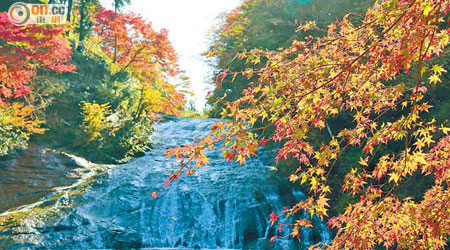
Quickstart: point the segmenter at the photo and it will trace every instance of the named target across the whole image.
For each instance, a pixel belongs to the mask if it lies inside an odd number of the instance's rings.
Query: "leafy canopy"
[[[167,113],[172,115],[179,114],[179,107],[184,105],[184,95],[178,92],[174,86],[168,82],[168,77],[175,77],[179,72],[177,62],[178,58],[168,38],[168,31],[164,29],[159,32],[153,30],[152,26],[141,17],[132,13],[129,14],[119,13],[103,9],[96,16],[93,30],[95,35],[94,40],[97,41],[102,49],[112,61],[113,67],[113,73],[119,73],[128,72],[136,81],[136,86],[140,89],[139,104],[135,116],[136,118],[140,118],[143,113]]]
[[[0,13],[0,145],[0,155],[6,154],[8,150],[18,147],[24,147],[29,135],[33,133],[42,133],[45,131],[39,127],[42,122],[36,119],[33,114],[34,108],[33,103],[35,95],[39,95],[32,89],[37,82],[45,81],[47,76],[69,72],[75,70],[75,66],[70,63],[72,53],[70,49],[66,38],[64,38],[64,27],[55,27],[43,25],[15,26],[9,21],[7,13]]]
[[[3,106],[9,101],[30,95],[32,90],[33,80],[37,75],[38,70],[59,73],[72,71],[76,68],[69,63],[71,58],[71,52],[67,40],[63,37],[64,29],[61,27],[54,27],[42,25],[16,26],[10,22],[6,13],[0,13],[0,83],[0,105]]]

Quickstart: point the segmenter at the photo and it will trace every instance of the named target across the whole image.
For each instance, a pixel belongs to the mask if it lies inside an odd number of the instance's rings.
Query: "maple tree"
[[[211,39],[211,43],[208,49],[204,54],[210,60],[210,64],[219,72],[232,71],[244,71],[248,66],[243,61],[233,60],[234,56],[245,49],[260,48],[275,49],[279,47],[287,46],[296,36],[295,32],[297,25],[293,22],[297,15],[296,11],[287,12],[288,6],[294,10],[298,8],[301,3],[295,0],[280,1],[254,0],[252,1],[245,1],[237,8],[228,13],[221,14],[221,18],[223,23],[214,29]],[[237,75],[232,79],[224,79],[221,81],[212,81],[215,85],[214,91],[208,95],[208,103],[211,104],[224,97],[225,101],[233,101],[239,98],[243,89],[247,88],[249,80],[245,76]],[[211,116],[215,117],[220,116],[220,112],[223,107],[222,102],[217,103],[219,104],[213,106],[209,112]],[[255,64],[252,68],[256,68]]]
[[[0,13],[0,37],[2,46],[0,48],[0,65],[1,69],[0,78],[1,85],[0,96],[0,105],[4,106],[6,102],[19,98],[23,98],[31,94],[31,87],[33,83],[33,78],[37,76],[38,70],[52,71],[58,73],[73,71],[76,68],[70,64],[71,52],[67,40],[63,37],[64,29],[61,27],[51,27],[39,25],[27,26],[16,26],[10,22],[6,13]]]
[[[324,33],[323,29],[330,23],[346,14],[350,9],[355,15],[365,10],[373,2],[366,0],[355,1],[351,0],[342,0],[335,2],[320,0],[309,1],[289,0],[253,0],[243,2],[240,6],[233,10],[220,16],[222,23],[214,28],[208,49],[204,54],[215,71],[215,75],[225,71],[238,72],[243,71],[250,67],[255,71],[264,65],[264,61],[254,64],[249,64],[242,60],[234,60],[236,55],[245,50],[250,50],[254,48],[272,50],[289,47],[293,40],[302,40],[304,36],[309,35],[319,36]],[[223,101],[233,101],[238,99],[245,88],[255,79],[238,74],[234,76],[226,78],[222,81],[210,80],[215,88],[208,96],[209,114],[213,117],[220,117],[220,112],[224,106]],[[305,34],[296,32],[299,23],[306,20],[316,20],[317,26],[322,29],[312,30]],[[213,105],[218,99],[223,99],[218,104]]]
[[[150,23],[146,22],[143,18],[135,14],[114,13],[113,11],[102,9],[95,18],[94,31],[96,35],[96,40],[106,53],[112,58],[113,62],[117,64],[117,73],[129,69],[138,76],[147,72],[153,73],[160,70],[166,71],[171,75],[177,74],[177,67],[176,62],[178,58],[171,44],[168,39],[168,31],[163,28],[160,32],[154,31]]]
[[[2,139],[9,140],[6,138],[22,138],[17,140],[25,142],[30,134],[35,133],[41,133],[44,131],[40,127],[41,122],[33,117],[33,101],[34,95],[39,94],[33,92],[33,85],[38,81],[43,79],[47,76],[55,73],[58,74],[75,70],[75,65],[70,64],[71,52],[67,40],[63,37],[64,31],[64,27],[54,27],[38,25],[28,26],[16,26],[11,23],[8,18],[7,13],[0,13],[0,111],[2,118],[0,123],[3,133]],[[24,147],[24,143],[14,143],[10,141],[2,143],[2,147],[13,148],[20,145]],[[8,150],[4,149],[1,154],[5,154]]]
[[[178,114],[180,106],[184,105],[184,95],[178,93],[175,87],[168,82],[167,78],[176,76],[179,72],[177,62],[178,58],[168,38],[168,34],[167,30],[163,29],[159,32],[153,30],[152,26],[141,17],[135,14],[114,13],[113,11],[102,9],[96,17],[94,26],[95,38],[105,53],[111,58],[113,65],[113,74],[117,75],[124,72],[129,72],[136,80],[139,91],[139,104],[133,117],[140,118],[143,112],[148,113],[159,113]]]
[[[292,228],[291,234],[272,237],[271,241],[284,237],[298,238],[300,227],[312,225],[305,219],[297,220],[292,223],[280,223],[281,219],[304,211],[311,216],[327,217],[329,197],[333,191],[328,184],[329,176],[341,154],[350,147],[361,148],[364,154],[342,180],[341,192],[347,192],[356,197],[356,202],[349,204],[345,211],[329,220],[328,225],[336,230],[336,237],[328,244],[311,246],[311,248],[344,249],[374,249],[378,246],[414,249],[439,249],[444,247],[450,232],[450,191],[448,187],[450,179],[450,128],[436,124],[435,120],[425,120],[424,115],[431,107],[423,98],[429,87],[439,83],[446,70],[433,59],[441,56],[450,39],[449,16],[450,2],[446,0],[388,0],[377,3],[356,23],[350,21],[351,14],[329,25],[323,38],[308,36],[302,41],[295,41],[288,48],[276,51],[257,49],[240,53],[237,58],[253,65],[264,61],[264,66],[255,70],[250,68],[242,72],[221,72],[216,78],[221,81],[236,74],[255,79],[238,100],[226,103],[222,113],[223,120],[212,125],[211,132],[189,144],[168,150],[165,156],[174,157],[181,167],[167,179],[164,187],[178,179],[181,174],[194,174],[201,166],[210,164],[206,150],[218,148],[223,152],[223,158],[243,163],[270,140],[281,143],[276,160],[294,158],[298,163],[298,169],[288,178],[292,181],[308,187],[311,196],[279,214],[273,214],[269,217],[273,225],[279,223],[279,227],[288,226]],[[435,181],[419,202],[409,198],[401,199],[394,195],[394,189],[412,174],[432,175]],[[317,147],[307,138],[311,131],[325,129],[327,120],[344,112],[350,113],[354,120],[353,127],[344,128],[328,141]],[[392,152],[380,156],[376,154],[379,148],[394,143],[404,144],[402,152]],[[394,80],[401,75],[407,75],[415,78],[416,85],[410,89]],[[316,22],[309,22],[297,28],[299,33],[317,28]],[[265,138],[262,132],[270,126],[274,126],[274,134],[269,138]],[[386,116],[390,111],[399,109],[405,112],[401,117]],[[253,125],[262,123],[268,124],[258,128]]]

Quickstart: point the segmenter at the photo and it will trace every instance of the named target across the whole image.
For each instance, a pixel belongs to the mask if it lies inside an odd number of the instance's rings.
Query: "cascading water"
[[[268,217],[272,211],[279,212],[282,207],[293,205],[298,201],[305,198],[304,194],[297,190],[269,165],[274,156],[267,152],[260,152],[259,157],[250,160],[244,165],[226,163],[221,157],[220,152],[210,152],[211,166],[202,169],[197,174],[183,177],[171,185],[155,200],[150,194],[161,187],[168,174],[177,168],[171,160],[164,157],[164,151],[169,148],[190,142],[195,136],[200,136],[213,120],[178,119],[158,124],[153,140],[155,148],[143,157],[134,160],[125,165],[109,166],[94,165],[75,157],[78,162],[88,168],[79,180],[70,187],[62,188],[34,204],[0,214],[0,249],[158,249],[162,248],[189,249],[302,249],[309,245],[320,241],[325,242],[330,240],[329,232],[320,220],[314,219],[314,229],[301,231],[301,244],[293,240],[283,239],[271,243],[268,239],[279,232],[269,225]],[[289,234],[286,228],[279,235]]]

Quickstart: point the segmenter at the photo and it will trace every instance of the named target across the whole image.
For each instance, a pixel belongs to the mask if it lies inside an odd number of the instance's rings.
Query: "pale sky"
[[[169,37],[180,58],[180,66],[191,80],[191,85],[195,95],[195,101],[197,110],[202,111],[206,102],[206,94],[212,87],[207,84],[207,77],[210,70],[201,54],[206,50],[208,42],[207,37],[207,33],[218,20],[217,18],[219,14],[232,10],[239,5],[240,0],[131,0],[131,5],[126,7],[126,11],[130,11],[139,14],[152,23],[154,29],[159,31],[162,27],[169,30]],[[102,0],[102,5],[108,9],[112,9],[112,0]]]

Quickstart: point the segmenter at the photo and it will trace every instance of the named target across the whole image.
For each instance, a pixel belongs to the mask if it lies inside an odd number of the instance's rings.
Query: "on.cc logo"
[[[15,3],[9,8],[8,15],[11,22],[16,25],[21,26],[26,24],[30,18],[30,11],[28,7],[25,3],[20,2],[16,2],[18,3]]]

